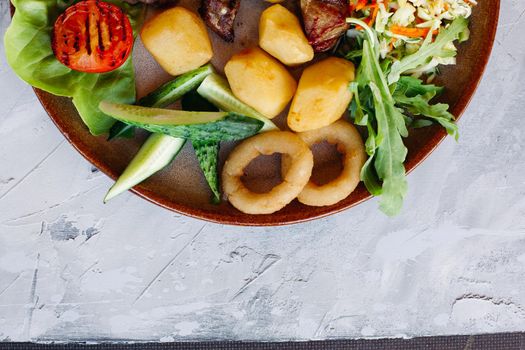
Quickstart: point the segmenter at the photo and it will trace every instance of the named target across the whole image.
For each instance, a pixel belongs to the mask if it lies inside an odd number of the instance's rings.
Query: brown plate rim
[[[215,223],[239,226],[281,226],[306,222],[326,217],[344,211],[373,197],[369,193],[362,194],[351,203],[338,204],[324,208],[312,216],[293,215],[289,214],[279,219],[275,220],[273,215],[245,216],[226,215],[195,208],[165,200],[159,195],[143,187],[139,186],[130,190],[140,197],[152,203],[164,208],[190,217]],[[47,92],[34,88],[35,93],[47,114],[69,143],[87,160],[112,179],[116,179],[119,174],[108,165],[103,162],[84,144],[78,135],[68,132],[68,125],[64,119],[53,113],[53,109],[47,97]],[[498,25],[500,9],[500,0],[490,0],[494,3],[495,15],[490,20],[488,37],[490,41],[481,54],[475,77],[465,88],[465,92],[451,111],[459,120],[471,101],[480,83],[489,61],[494,44]],[[406,164],[407,173],[411,172],[427,158],[441,143],[447,135],[445,130],[439,128],[428,141],[429,146],[418,150],[416,155],[408,160]]]

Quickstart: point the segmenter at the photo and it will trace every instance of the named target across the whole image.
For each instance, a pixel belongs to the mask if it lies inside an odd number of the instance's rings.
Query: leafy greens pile
[[[431,31],[419,50],[392,63],[389,59],[380,62],[378,38],[374,31],[361,20],[351,18],[347,21],[363,28],[365,34],[358,42],[363,46],[360,55],[356,55],[354,50],[347,54],[347,59],[360,60],[356,81],[349,86],[355,97],[349,109],[352,117],[357,125],[367,126],[368,136],[365,145],[369,157],[361,172],[361,177],[370,193],[376,196],[381,196],[380,207],[383,212],[391,216],[398,214],[401,209],[407,190],[407,184],[404,164],[407,154],[407,149],[403,142],[403,138],[408,136],[407,126],[414,127],[426,126],[436,122],[443,126],[451,136],[458,138],[458,130],[454,122],[454,116],[448,112],[449,106],[445,104],[432,104],[431,100],[444,89],[433,85],[425,84],[418,78],[402,75],[408,71],[424,65],[436,58],[453,57],[457,51],[449,49],[451,43],[461,38],[468,29],[468,20],[460,16],[443,29],[434,40]]]
[[[11,0],[16,9],[11,23],[5,35],[5,45],[7,60],[17,75],[29,84],[35,87],[59,96],[72,97],[74,104],[83,120],[92,134],[99,135],[107,132],[115,120],[101,112],[98,107],[101,101],[108,98],[115,102],[128,103],[135,103],[135,76],[131,57],[119,68],[111,72],[102,74],[93,74],[74,71],[60,63],[54,56],[51,46],[51,35],[56,18],[76,1],[50,0]],[[143,5],[133,6],[119,0],[105,0],[121,7],[128,16],[135,34],[143,19]]]

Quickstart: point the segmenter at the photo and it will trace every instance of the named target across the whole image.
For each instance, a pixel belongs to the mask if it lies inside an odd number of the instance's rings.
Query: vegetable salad
[[[350,0],[350,6],[352,17],[360,19],[375,30],[379,43],[379,51],[381,59],[390,59],[395,60],[400,59],[407,55],[417,52],[423,45],[429,36],[436,37],[439,31],[448,27],[456,19],[461,18],[468,19],[471,15],[473,6],[478,3],[474,0]],[[438,65],[456,64],[455,58],[450,55],[436,55],[424,65],[405,72],[417,76],[428,73],[431,80],[434,76]],[[455,43],[451,40],[443,47],[449,51],[456,51]],[[467,27],[461,34],[460,41],[467,40],[469,35]],[[355,36],[359,28],[347,33],[351,36]]]

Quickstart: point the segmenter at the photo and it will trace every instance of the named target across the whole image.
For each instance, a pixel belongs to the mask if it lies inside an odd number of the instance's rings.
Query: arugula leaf
[[[459,133],[457,125],[453,122],[455,118],[452,114],[448,112],[449,105],[441,103],[431,105],[430,100],[442,92],[443,88],[428,84],[424,84],[420,79],[411,77],[401,77],[397,85],[393,95],[396,105],[404,109],[414,116],[418,116],[422,115],[438,123],[444,127],[449,135],[453,136],[457,141],[459,137]],[[418,122],[415,126],[421,126],[423,122]]]
[[[63,65],[55,58],[51,46],[51,35],[55,20],[73,2],[60,0],[11,0],[16,9],[11,23],[5,34],[4,43],[8,63],[20,78],[35,87],[56,95],[71,97],[82,119],[92,134],[97,135],[107,132],[115,120],[101,112],[98,108],[99,103],[103,100],[108,98],[115,102],[126,103],[133,103],[135,99],[135,78],[131,55],[124,65],[111,72],[100,74],[85,73],[74,71]],[[140,5],[133,6],[118,0],[105,0],[122,8],[127,14],[135,33],[142,20],[144,7]]]
[[[418,116],[418,115],[422,115],[435,121],[445,128],[448,134],[454,137],[457,141],[459,138],[458,126],[454,122],[454,116],[448,112],[449,106],[448,104],[439,103],[432,106],[425,97],[421,95],[410,97],[400,94],[394,94],[395,102],[406,109],[410,114]]]
[[[405,123],[405,117],[396,107],[384,74],[379,63],[379,59],[370,41],[366,40],[363,45],[363,58],[357,74],[357,82],[362,89],[369,87],[372,93],[374,108],[374,118],[369,118],[368,125],[369,134],[366,143],[369,159],[363,168],[361,174],[362,179],[370,192],[375,195],[381,195],[380,207],[383,212],[391,216],[398,214],[400,210],[407,191],[407,182],[405,176],[404,162],[408,151],[403,143],[402,137],[406,137],[408,133]],[[378,130],[374,133],[374,125]]]
[[[441,31],[432,43],[432,31],[430,31],[422,46],[414,53],[405,57],[400,60],[393,63],[388,78],[389,85],[395,83],[399,80],[401,75],[408,70],[415,69],[429,62],[433,57],[440,57],[444,58],[449,57],[454,57],[457,51],[448,49],[445,47],[456,40],[461,39],[468,27],[469,20],[463,17],[458,17],[446,28]]]
[[[435,124],[430,120],[424,119],[415,119],[417,120],[412,120],[410,127],[415,129],[427,127],[433,125]]]
[[[443,87],[439,87],[435,85],[431,84],[423,84],[423,81],[421,79],[409,76],[402,76],[396,85],[396,93],[401,93],[409,97],[413,97],[419,95],[423,95],[428,96],[431,98],[442,93],[444,89]]]
[[[350,105],[350,112],[354,119],[354,123],[357,125],[366,126],[368,123],[368,114],[361,104],[359,90],[359,84],[355,82],[351,82],[349,88],[350,91],[353,95],[352,103]]]

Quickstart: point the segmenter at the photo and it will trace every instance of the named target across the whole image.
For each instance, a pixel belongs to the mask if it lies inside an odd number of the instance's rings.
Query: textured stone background
[[[141,340],[162,341],[202,339],[297,340],[348,337],[383,337],[512,331],[525,330],[525,129],[525,1],[503,0],[500,26],[492,60],[478,93],[460,123],[462,136],[458,144],[449,138],[430,158],[409,177],[410,191],[403,214],[391,220],[379,213],[374,200],[339,215],[306,224],[280,228],[235,228],[196,221],[158,208],[128,193],[105,206],[100,202],[111,181],[85,161],[62,137],[40,106],[30,88],[16,78],[5,63],[3,45],[0,50],[0,340]],[[2,35],[8,23],[8,0],[0,0],[0,31]]]

